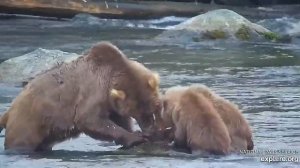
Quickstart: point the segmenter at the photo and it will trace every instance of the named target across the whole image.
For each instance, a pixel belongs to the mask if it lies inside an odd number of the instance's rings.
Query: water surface
[[[23,55],[38,48],[55,49],[70,52],[82,53],[97,41],[106,40],[112,41],[120,47],[130,58],[135,59],[143,63],[149,68],[160,73],[162,79],[161,86],[162,90],[175,85],[188,85],[196,83],[205,84],[213,89],[219,94],[239,105],[253,130],[255,149],[262,151],[280,149],[297,151],[289,157],[300,158],[300,52],[300,48],[297,39],[290,44],[258,43],[241,43],[235,44],[231,41],[223,42],[206,41],[197,43],[192,42],[183,44],[172,45],[153,42],[153,38],[167,28],[185,19],[181,18],[170,17],[159,20],[146,21],[94,20],[79,20],[64,21],[23,18],[5,19],[0,20],[0,60]],[[97,141],[83,135],[78,138],[56,145],[53,152],[38,154],[21,154],[11,153],[3,151],[4,131],[0,134],[0,167],[14,168],[19,167],[43,168],[56,167],[120,167],[216,167],[232,168],[247,167],[279,168],[290,167],[299,167],[299,163],[287,162],[267,163],[259,161],[261,156],[240,154],[223,157],[203,157],[195,155],[189,155],[172,151],[159,153],[131,151],[117,151],[118,147],[112,143]],[[22,88],[0,84],[0,113],[4,112],[10,105],[11,101],[17,96]]]

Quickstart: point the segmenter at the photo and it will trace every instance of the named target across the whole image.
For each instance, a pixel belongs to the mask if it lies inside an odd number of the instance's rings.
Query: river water
[[[92,17],[84,16],[77,17],[72,20],[60,20],[38,19],[23,17],[12,17],[2,16],[0,22],[0,59],[3,60],[28,53],[38,48],[57,49],[68,52],[83,53],[93,44],[102,40],[108,40],[118,45],[121,50],[129,57],[143,63],[149,68],[161,74],[161,86],[162,90],[175,85],[187,85],[197,83],[206,84],[219,94],[238,104],[252,127],[256,152],[251,154],[242,153],[231,155],[225,157],[190,155],[172,151],[165,151],[157,149],[142,151],[138,149],[129,151],[118,151],[114,143],[97,141],[83,135],[78,138],[56,145],[53,152],[37,154],[20,154],[5,152],[3,147],[5,130],[0,135],[0,167],[15,168],[19,167],[42,168],[62,167],[66,168],[99,167],[171,167],[210,167],[235,168],[246,167],[273,168],[300,167],[300,56],[300,43],[297,37],[290,44],[260,43],[243,43],[206,41],[197,43],[193,42],[175,45],[158,43],[151,39],[169,27],[187,19],[183,18],[170,17],[157,20],[144,21],[100,20]],[[5,111],[21,89],[10,85],[0,84],[0,114]],[[300,21],[296,19],[291,20],[282,18],[278,20],[264,20],[258,21],[272,27],[272,24],[277,23],[284,27],[281,31],[292,31],[296,35],[298,27],[289,25],[297,25]],[[276,150],[283,150],[271,155],[280,156],[291,160],[288,162],[264,162],[268,152],[276,152]]]

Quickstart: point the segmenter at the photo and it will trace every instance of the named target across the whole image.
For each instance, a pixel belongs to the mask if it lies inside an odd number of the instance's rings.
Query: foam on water
[[[280,18],[272,19],[267,19],[259,21],[258,24],[260,24],[273,31],[276,32],[284,34],[289,34],[293,36],[299,36],[300,34],[300,19],[298,19],[290,17],[284,17]]]
[[[71,19],[71,20],[60,24],[54,25],[49,25],[49,27],[77,27],[88,28],[86,27],[93,28],[100,28],[100,29],[112,27],[120,27],[137,28],[150,29],[148,28],[155,29],[168,29],[172,26],[178,24],[187,19],[188,18],[171,16],[160,18],[162,19],[141,20],[134,20],[112,19],[106,19],[100,18],[87,14],[78,14]]]

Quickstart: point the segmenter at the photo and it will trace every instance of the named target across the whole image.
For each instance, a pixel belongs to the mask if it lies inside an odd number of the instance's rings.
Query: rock
[[[44,72],[49,69],[59,64],[66,62],[70,62],[75,59],[79,57],[79,55],[72,53],[65,52],[58,50],[48,50],[40,48],[39,48],[25,55],[9,59],[5,61],[0,64],[0,82],[3,83],[8,83],[21,84],[22,82],[26,82],[33,78],[38,74]]]
[[[189,19],[182,23],[175,26],[156,37],[156,39],[160,40],[175,41],[173,40],[182,41],[191,41],[198,42],[204,39],[225,39],[230,38],[242,40],[270,40],[271,36],[273,41],[276,34],[270,35],[271,31],[257,24],[251,22],[242,16],[230,10],[224,9],[219,9],[202,14]]]

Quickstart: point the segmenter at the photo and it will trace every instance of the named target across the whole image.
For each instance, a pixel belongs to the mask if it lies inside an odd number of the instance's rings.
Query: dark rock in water
[[[276,33],[273,33],[269,30],[257,24],[251,22],[242,16],[232,11],[225,9],[221,9],[208,12],[204,14],[196,16],[182,23],[175,26],[169,30],[167,30],[155,38],[158,40],[165,41],[189,41],[198,42],[204,39],[210,39],[214,40],[219,39],[226,39],[231,38],[241,40],[270,40],[272,41],[277,39]]]
[[[12,58],[5,61],[0,64],[0,82],[3,83],[25,84],[31,79],[35,77],[36,75],[41,73],[58,65],[58,64],[70,62],[75,59],[79,57],[80,56],[74,53],[69,53],[57,50],[48,50],[40,48],[30,53],[26,54],[22,56]]]

